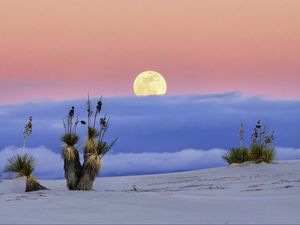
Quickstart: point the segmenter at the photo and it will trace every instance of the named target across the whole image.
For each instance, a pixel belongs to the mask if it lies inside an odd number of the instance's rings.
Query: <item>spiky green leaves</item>
[[[250,147],[250,149],[249,150],[245,148],[233,148],[228,151],[222,158],[229,164],[236,163],[242,163],[248,161],[252,161],[256,163],[267,162],[265,163],[270,163],[275,159],[275,155],[276,153],[274,147],[268,145],[262,144],[253,143]]]
[[[233,163],[241,163],[247,161],[252,161],[258,163],[264,162],[268,163],[272,162],[275,158],[275,153],[276,155],[275,148],[271,146],[274,139],[274,131],[270,134],[267,133],[266,126],[262,124],[260,119],[255,126],[251,137],[252,143],[249,150],[243,147],[244,133],[244,128],[242,122],[240,132],[241,148],[233,148],[228,151],[224,156],[222,156],[224,160],[230,164]]]
[[[247,148],[232,148],[223,156],[222,157],[228,164],[237,163],[243,163],[243,162],[251,160],[250,157],[249,152]]]
[[[102,159],[104,155],[110,151],[110,150],[115,144],[117,140],[116,138],[114,141],[113,140],[110,144],[106,144],[108,143],[102,141],[98,142],[97,147],[97,153],[100,157]]]
[[[34,162],[35,162],[33,157],[27,154],[23,155],[20,155],[18,154],[8,159],[8,163],[5,166],[4,172],[12,172],[17,174],[17,177],[21,177],[23,176],[30,177],[34,169]]]
[[[98,130],[92,127],[88,127],[88,139],[94,139],[96,138],[101,134],[97,131]]]
[[[275,150],[272,146],[265,144],[261,144],[253,143],[250,148],[250,152],[249,153],[251,160],[257,163],[259,163],[264,162],[269,163],[273,161],[275,157]]]
[[[77,134],[71,133],[72,134],[68,133],[66,134],[64,134],[61,138],[61,139],[65,144],[69,146],[73,146],[76,145],[79,140],[79,138]]]

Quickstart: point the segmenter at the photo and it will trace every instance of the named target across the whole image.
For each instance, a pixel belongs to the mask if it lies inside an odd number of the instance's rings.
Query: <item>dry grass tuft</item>
[[[76,159],[76,152],[75,152],[76,150],[74,146],[65,146],[63,149],[62,155],[63,159],[70,161],[72,161]]]
[[[95,139],[89,139],[91,138],[87,139],[84,145],[84,153],[87,154],[92,154],[96,153],[97,149],[97,143]]]
[[[90,176],[95,178],[97,175],[101,167],[101,161],[102,161],[99,156],[100,155],[94,154],[92,154],[88,156],[85,163],[86,163],[86,169],[90,175]]]

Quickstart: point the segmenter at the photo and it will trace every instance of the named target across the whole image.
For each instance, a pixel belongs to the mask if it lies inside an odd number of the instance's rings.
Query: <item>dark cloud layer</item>
[[[140,97],[118,97],[104,99],[104,113],[108,113],[111,118],[111,127],[108,133],[108,139],[119,138],[117,144],[111,153],[148,152],[175,152],[190,148],[197,149],[228,148],[239,144],[239,125],[241,121],[245,123],[247,143],[249,143],[253,126],[260,118],[270,129],[275,130],[276,137],[275,144],[281,146],[299,148],[300,144],[298,129],[300,122],[300,101],[269,100],[259,97],[246,97],[238,93],[226,93],[222,94],[191,96]],[[57,102],[49,101],[0,106],[0,149],[9,146],[22,146],[23,128],[29,115],[33,115],[33,133],[28,142],[29,148],[42,145],[56,152],[60,151],[62,143],[59,139],[63,131],[61,120],[70,106],[74,105],[81,118],[85,118],[86,99]],[[81,127],[79,130],[82,142],[85,136],[85,127]]]

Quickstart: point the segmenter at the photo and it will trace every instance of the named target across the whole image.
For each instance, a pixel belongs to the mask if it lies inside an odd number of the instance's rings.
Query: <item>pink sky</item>
[[[133,95],[132,84],[135,77],[141,72],[147,70],[154,70],[163,74],[168,82],[168,95],[187,94],[200,94],[233,91],[241,91],[248,95],[263,95],[274,98],[300,99],[300,0],[173,0],[64,0],[0,0],[0,103],[7,103],[46,99],[84,98],[89,91],[91,95],[116,96],[124,96]]]

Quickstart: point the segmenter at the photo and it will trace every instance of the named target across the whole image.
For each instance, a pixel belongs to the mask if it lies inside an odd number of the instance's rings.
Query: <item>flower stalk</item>
[[[32,133],[32,116],[30,116],[29,119],[28,123],[25,126],[25,128],[23,134],[23,142],[22,153],[24,156],[25,152],[25,147],[27,143],[28,138]]]

